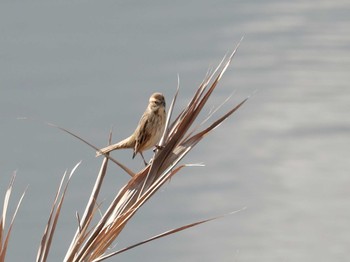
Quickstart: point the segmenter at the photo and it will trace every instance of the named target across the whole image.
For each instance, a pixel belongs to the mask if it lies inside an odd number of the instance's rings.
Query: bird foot
[[[164,148],[164,146],[156,145],[155,146],[153,150],[154,153],[156,150],[160,150]]]

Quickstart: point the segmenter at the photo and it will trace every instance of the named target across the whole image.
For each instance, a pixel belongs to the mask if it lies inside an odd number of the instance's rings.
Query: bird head
[[[166,103],[165,104],[165,99],[163,95],[164,94],[158,93],[153,93],[149,100],[149,105],[152,110],[155,110],[160,108],[161,107],[165,107]]]

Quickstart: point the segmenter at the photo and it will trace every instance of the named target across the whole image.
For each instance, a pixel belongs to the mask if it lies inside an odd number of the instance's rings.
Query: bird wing
[[[143,151],[145,146],[150,138],[151,136],[149,125],[149,120],[147,114],[145,113],[141,118],[138,126],[136,130],[135,131],[135,143],[133,157],[134,158],[136,154]]]

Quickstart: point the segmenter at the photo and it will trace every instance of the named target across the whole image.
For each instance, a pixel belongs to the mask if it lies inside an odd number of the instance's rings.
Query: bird
[[[121,141],[115,144],[105,147],[101,149],[96,152],[96,156],[103,155],[118,149],[122,149],[133,148],[133,159],[139,153],[143,159],[145,166],[147,166],[147,162],[146,162],[142,152],[149,149],[153,147],[160,148],[157,144],[161,138],[164,131],[166,119],[166,113],[165,109],[166,105],[165,99],[162,93],[157,92],[153,93],[149,99],[149,103],[145,111],[139,121],[138,125],[132,135]]]

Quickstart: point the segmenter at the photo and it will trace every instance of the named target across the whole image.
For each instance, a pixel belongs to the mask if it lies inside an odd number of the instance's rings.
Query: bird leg
[[[149,165],[148,164],[145,160],[144,156],[143,155],[141,151],[140,154],[142,156],[145,166]]]

